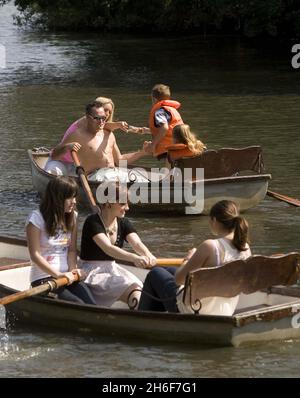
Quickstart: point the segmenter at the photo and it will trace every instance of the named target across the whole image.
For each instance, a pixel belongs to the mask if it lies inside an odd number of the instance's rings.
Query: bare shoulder
[[[208,250],[214,250],[215,244],[214,239],[208,239],[204,241],[200,244],[199,248],[205,249]]]
[[[202,260],[204,263],[206,259],[211,257],[214,253],[214,241],[211,239],[210,239],[203,241],[197,248],[196,252],[195,253],[195,257],[198,259],[202,259]]]

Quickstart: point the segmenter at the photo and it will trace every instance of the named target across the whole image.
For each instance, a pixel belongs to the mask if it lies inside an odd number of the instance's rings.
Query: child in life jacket
[[[196,135],[190,130],[190,126],[187,124],[179,124],[174,127],[172,132],[173,138],[173,144],[167,147],[168,151],[168,156],[170,163],[178,159],[185,157],[191,157],[201,155],[206,148],[205,144],[201,141],[197,139]]]

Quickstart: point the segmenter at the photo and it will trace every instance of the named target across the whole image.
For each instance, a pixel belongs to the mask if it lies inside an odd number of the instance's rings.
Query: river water
[[[24,236],[24,221],[29,212],[38,206],[38,198],[32,185],[27,149],[39,146],[51,147],[57,143],[70,123],[83,114],[84,106],[89,100],[101,95],[113,98],[116,106],[116,118],[137,125],[146,125],[150,102],[150,90],[155,83],[162,82],[171,85],[173,97],[182,103],[181,113],[184,119],[210,148],[262,145],[267,171],[273,175],[270,187],[274,190],[293,197],[300,196],[299,156],[300,142],[300,70],[291,69],[291,52],[266,46],[262,49],[255,48],[231,37],[140,38],[94,34],[55,34],[19,30],[12,24],[13,5],[0,8],[0,43],[6,47],[6,68],[0,70],[0,154],[0,234]],[[147,345],[140,343],[128,343],[41,332],[18,331],[0,334],[0,377],[201,377],[299,377],[300,342],[290,341],[253,345],[237,349],[231,348],[206,349],[197,347]],[[246,216],[251,226],[251,240],[254,254],[266,254],[299,250],[300,210],[267,197],[261,204],[247,212]],[[157,256],[165,257],[172,256],[182,257],[188,249],[208,237],[208,217],[138,216],[132,219],[143,240]],[[117,131],[117,140],[122,152],[128,152],[139,148],[143,141],[142,137],[129,136]],[[143,165],[157,165],[152,159],[148,158]],[[87,213],[81,212],[80,227]]]

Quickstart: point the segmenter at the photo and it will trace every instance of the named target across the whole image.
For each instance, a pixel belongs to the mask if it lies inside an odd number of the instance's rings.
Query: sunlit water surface
[[[91,34],[54,34],[19,31],[12,23],[13,6],[0,7],[0,41],[7,49],[7,68],[0,70],[0,131],[1,143],[0,172],[0,234],[24,236],[24,221],[29,212],[38,206],[38,198],[32,187],[27,149],[37,146],[51,147],[57,143],[70,123],[81,115],[87,102],[99,95],[112,97],[116,105],[116,118],[137,125],[147,125],[151,87],[158,82],[168,83],[172,87],[173,97],[181,102],[183,118],[210,148],[259,145],[263,147],[265,163],[273,178],[270,185],[273,190],[296,197],[300,195],[299,159],[300,91],[299,71],[291,70],[290,55],[266,48],[262,50],[252,48],[232,38],[137,38]],[[148,377],[152,376],[179,377],[299,377],[300,343],[290,341],[253,345],[247,347],[207,349],[197,347],[145,345],[58,334],[22,331],[8,332],[0,331],[0,377]],[[245,214],[251,226],[252,252],[267,254],[299,250],[300,210],[267,197],[261,204]],[[164,217],[157,215],[137,216],[132,220],[144,241],[158,257],[183,256],[187,250],[208,236],[208,217]],[[143,137],[131,136],[118,132],[116,136],[122,152],[133,151],[142,145]],[[80,229],[87,212],[80,212]],[[149,158],[141,164],[158,165]]]

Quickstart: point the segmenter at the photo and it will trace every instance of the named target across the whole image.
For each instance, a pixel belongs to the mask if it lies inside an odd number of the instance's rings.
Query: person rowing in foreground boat
[[[48,183],[45,194],[38,210],[35,210],[31,213],[26,222],[26,232],[29,252],[33,265],[31,273],[31,286],[36,287],[54,278],[65,277],[69,280],[69,285],[59,288],[56,292],[59,299],[80,303],[96,304],[88,287],[82,282],[74,282],[76,273],[80,278],[84,277],[84,273],[77,266],[77,252],[76,248],[77,236],[77,214],[75,210],[78,188],[77,184],[72,178],[60,176],[60,177],[53,179]]]
[[[58,175],[70,175],[75,174],[75,165],[62,157],[69,151],[75,150],[77,153],[80,149],[80,161],[87,174],[92,174],[90,179],[97,180],[103,178],[103,170],[99,177],[98,169],[105,168],[111,169],[119,165],[120,160],[125,160],[130,164],[147,155],[151,152],[151,142],[145,141],[142,149],[136,152],[124,154],[122,155],[119,149],[113,132],[104,128],[107,117],[102,102],[95,101],[86,105],[85,123],[78,124],[74,132],[63,139],[62,143],[53,149],[51,156],[46,165],[45,170],[50,173]]]
[[[135,229],[125,214],[129,209],[127,199],[127,189],[119,187],[117,183],[111,183],[115,193],[115,197],[110,199],[104,199],[103,203],[100,203],[101,211],[101,217],[99,213],[88,216],[83,226],[81,244],[81,265],[87,274],[85,281],[92,292],[97,304],[110,307],[116,301],[121,301],[128,303],[129,296],[134,300],[139,301],[140,292],[131,293],[138,288],[142,288],[142,282],[132,273],[122,267],[122,261],[131,262],[136,266],[142,268],[148,268],[156,263],[156,258],[142,242]],[[125,239],[134,251],[133,253],[123,249],[123,246]],[[120,264],[116,262],[120,260]]]
[[[181,266],[177,269],[174,267],[167,268],[155,267],[149,272],[145,280],[140,300],[138,309],[144,311],[162,311],[188,313],[193,313],[192,309],[183,303],[183,292],[178,294],[180,288],[185,283],[185,279],[189,272],[198,270],[203,267],[216,267],[228,262],[240,259],[246,259],[251,256],[251,251],[249,246],[248,227],[247,221],[242,217],[239,214],[236,204],[232,201],[224,200],[217,203],[211,208],[209,224],[211,231],[217,238],[205,240],[198,248],[194,248],[190,250]],[[239,296],[227,298],[219,297],[207,297],[201,300],[201,305],[200,314],[219,315],[232,315],[238,302]],[[162,299],[162,301],[155,300],[155,298]]]
[[[166,147],[168,151],[168,159],[171,164],[176,160],[185,157],[191,157],[201,155],[206,148],[205,144],[202,143],[191,130],[189,124],[181,124],[175,126],[172,131],[173,144]]]

